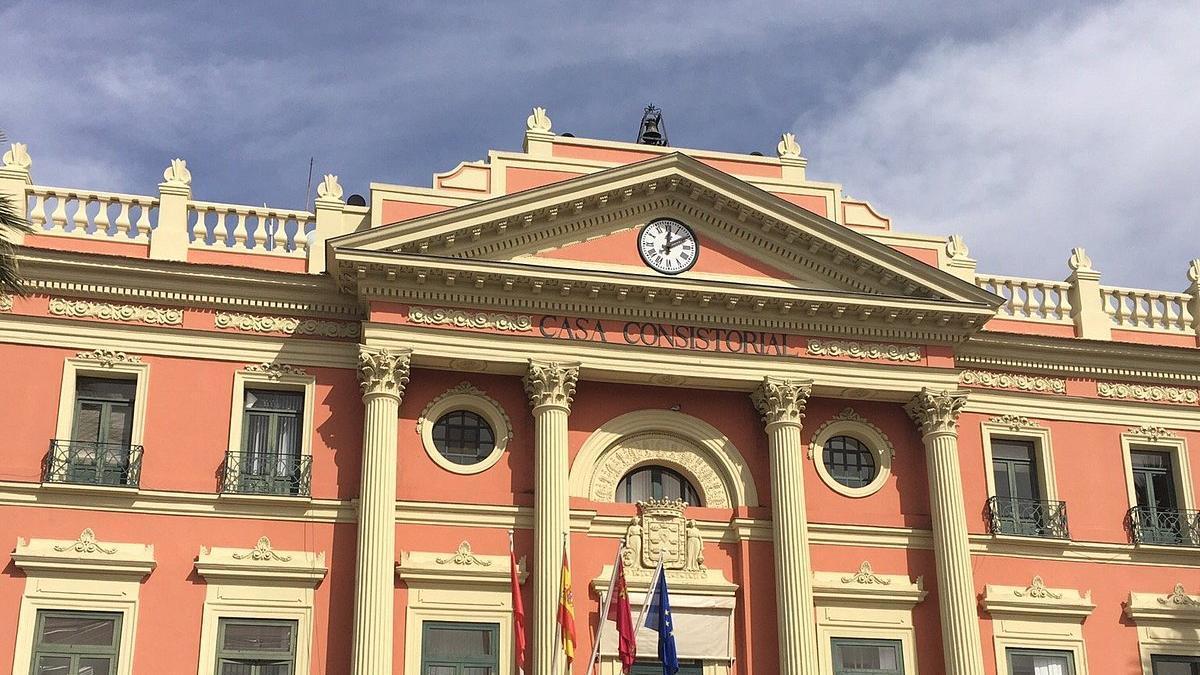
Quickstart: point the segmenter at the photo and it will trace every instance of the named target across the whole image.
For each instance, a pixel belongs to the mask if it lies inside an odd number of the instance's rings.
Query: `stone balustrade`
[[[148,244],[156,219],[158,204],[157,197],[39,186],[29,186],[26,191],[26,205],[29,221],[38,234],[83,238],[95,237],[135,243]]]
[[[216,203],[191,200],[187,203],[187,217],[190,246],[199,248],[257,252],[304,257],[308,248],[308,238],[316,227],[316,217],[312,212]]]
[[[977,285],[986,290],[1004,298],[1007,302],[999,309],[999,316],[1012,319],[1051,323],[1071,324],[1070,283],[991,275],[981,275],[976,278]]]

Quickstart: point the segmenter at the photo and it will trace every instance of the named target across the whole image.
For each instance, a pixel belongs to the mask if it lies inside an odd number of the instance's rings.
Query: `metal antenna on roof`
[[[306,187],[306,195],[303,203],[303,207],[306,211],[309,207],[311,191],[312,176],[314,164],[314,158],[310,156],[310,164],[308,170],[308,175]]]

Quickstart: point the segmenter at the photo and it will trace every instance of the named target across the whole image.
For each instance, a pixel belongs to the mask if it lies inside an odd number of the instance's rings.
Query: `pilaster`
[[[803,675],[819,672],[815,622],[812,571],[810,562],[803,466],[804,451],[801,435],[805,407],[812,388],[812,381],[766,377],[750,397],[762,416],[769,441],[771,474],[772,520],[780,661],[778,672],[782,675]]]
[[[325,271],[326,263],[326,241],[343,233],[343,210],[345,205],[342,200],[343,190],[336,175],[326,174],[317,189],[317,197],[314,204],[315,214],[315,227],[308,245],[307,271],[311,274],[318,274]]]
[[[1067,280],[1070,285],[1068,293],[1071,306],[1071,316],[1074,322],[1076,337],[1098,340],[1111,340],[1111,321],[1104,307],[1104,301],[1100,285],[1101,274],[1092,267],[1092,261],[1083,248],[1073,248],[1068,263],[1071,273]]]
[[[362,450],[362,467],[358,511],[353,658],[352,675],[374,675],[393,672],[394,570],[396,554],[395,528],[398,408],[408,381],[411,351],[359,347],[359,373],[365,410]]]
[[[159,184],[158,222],[151,235],[149,254],[150,259],[181,261],[186,261],[189,246],[188,209],[187,205],[191,197],[191,175],[184,159],[175,158],[164,172],[164,182]]]
[[[524,381],[535,423],[535,465],[534,558],[532,568],[534,579],[534,602],[532,621],[533,675],[551,675],[558,647],[554,643],[555,621],[558,602],[559,565],[563,533],[568,530],[568,417],[579,374],[578,364],[531,360]]]
[[[917,425],[925,445],[942,630],[944,656],[947,675],[983,675],[982,651],[970,556],[958,450],[957,421],[967,399],[967,392],[936,390],[922,389],[906,407],[907,412]]]

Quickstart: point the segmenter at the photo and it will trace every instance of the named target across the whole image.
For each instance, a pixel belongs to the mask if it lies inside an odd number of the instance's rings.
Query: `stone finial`
[[[1080,247],[1076,247],[1072,249],[1068,262],[1069,268],[1073,271],[1094,271],[1092,260],[1086,253],[1084,248]]]
[[[325,174],[322,181],[317,188],[317,199],[341,201],[343,194],[343,189],[338,180],[337,175]]]
[[[185,160],[178,158],[174,158],[163,174],[165,184],[176,186],[185,187],[190,186],[192,178],[190,172],[187,168]]]
[[[25,171],[29,171],[32,165],[32,161],[28,151],[27,145],[23,143],[12,143],[9,150],[5,152],[2,159],[5,167]]]
[[[777,155],[782,159],[801,159],[801,149],[796,139],[795,133],[788,133],[783,133],[780,140],[777,145]]]
[[[1193,259],[1188,263],[1187,279],[1193,284],[1200,283],[1200,259]]]
[[[948,237],[945,248],[948,256],[952,259],[966,259],[969,255],[969,249],[962,235],[955,234]]]
[[[531,114],[527,119],[527,130],[533,132],[550,133],[552,126],[552,122],[547,113],[545,108],[541,107],[534,107]]]

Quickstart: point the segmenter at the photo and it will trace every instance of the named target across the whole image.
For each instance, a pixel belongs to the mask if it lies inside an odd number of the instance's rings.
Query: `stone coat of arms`
[[[649,500],[638,503],[639,514],[629,525],[626,532],[626,548],[623,555],[623,565],[633,573],[642,570],[653,570],[661,559],[665,569],[670,570],[698,572],[703,570],[703,543],[696,522],[684,517],[685,502],[679,500]]]

